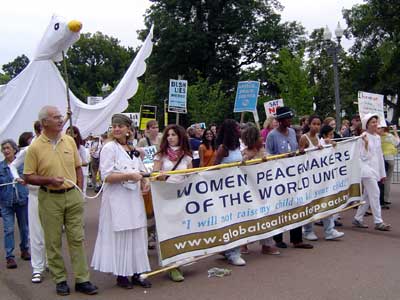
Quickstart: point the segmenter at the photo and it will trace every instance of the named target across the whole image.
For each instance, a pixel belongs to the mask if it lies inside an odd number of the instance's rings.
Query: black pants
[[[290,242],[293,243],[299,243],[303,242],[302,237],[302,228],[301,226],[290,230]],[[283,240],[283,233],[282,233],[275,235],[273,238],[276,243],[282,242]]]
[[[382,207],[385,203],[384,202],[385,199],[384,198],[384,185],[385,183],[377,182],[379,183],[378,184],[380,191],[380,204]],[[385,160],[385,170],[387,173],[389,166],[389,165]],[[385,184],[390,184],[390,182],[388,182]]]

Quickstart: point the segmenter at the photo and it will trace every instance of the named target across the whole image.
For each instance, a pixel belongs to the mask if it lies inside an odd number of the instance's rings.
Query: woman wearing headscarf
[[[112,273],[117,276],[117,285],[123,288],[131,289],[135,283],[147,288],[152,286],[149,280],[140,280],[140,274],[149,271],[150,267],[147,252],[147,231],[146,214],[141,189],[148,189],[148,184],[143,182],[141,173],[144,168],[139,151],[128,144],[128,140],[131,136],[131,120],[123,114],[115,114],[112,118],[112,140],[103,146],[100,156],[100,170],[104,185],[99,222],[99,228],[92,260],[92,267],[102,272]],[[127,276],[132,276],[131,281]]]

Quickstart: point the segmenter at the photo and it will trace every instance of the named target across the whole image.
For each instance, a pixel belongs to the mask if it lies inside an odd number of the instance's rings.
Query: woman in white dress
[[[150,267],[147,252],[147,233],[146,214],[141,191],[141,182],[143,190],[149,189],[148,183],[143,183],[141,172],[144,168],[139,152],[127,143],[131,135],[131,120],[123,114],[115,114],[112,118],[112,140],[103,146],[100,156],[100,170],[104,185],[100,213],[98,233],[91,265],[95,269],[103,272],[112,273],[117,276],[117,285],[123,288],[131,289],[134,283],[146,288],[152,287],[148,279],[140,280],[140,273],[150,271]],[[131,281],[127,276],[132,276]]]

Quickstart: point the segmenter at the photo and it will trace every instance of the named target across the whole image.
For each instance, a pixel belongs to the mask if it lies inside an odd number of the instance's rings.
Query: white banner
[[[270,116],[275,116],[276,114],[276,110],[278,107],[282,107],[284,106],[283,99],[278,99],[270,101],[264,103],[264,107],[265,109],[267,118]]]
[[[381,126],[386,126],[383,103],[384,97],[383,95],[370,93],[359,91],[358,94],[358,105],[360,117],[361,119],[368,113],[374,113],[378,114]]]
[[[269,161],[254,165],[236,167],[202,172],[188,176],[185,181],[180,184],[154,181],[151,185],[158,237],[160,260],[163,266],[190,257],[223,251],[243,244],[273,236],[279,233],[311,222],[315,219],[330,215],[339,211],[352,201],[360,199],[360,164],[358,144],[355,140],[339,144],[335,147],[311,152],[301,156]]]

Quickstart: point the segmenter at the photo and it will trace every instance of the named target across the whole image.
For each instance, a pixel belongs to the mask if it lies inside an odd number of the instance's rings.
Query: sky
[[[122,45],[135,47],[141,44],[137,37],[137,30],[144,28],[144,14],[151,4],[150,0],[115,0],[111,1],[79,0],[58,1],[50,0],[16,0],[8,1],[4,0],[1,5],[0,14],[0,66],[11,61],[20,55],[24,54],[31,58],[42,35],[49,22],[52,15],[56,14],[64,17],[68,20],[76,19],[83,23],[82,32],[101,32],[119,39]],[[296,20],[302,23],[310,34],[313,29],[328,26],[333,33],[339,20],[342,26],[346,28],[341,12],[342,8],[350,8],[355,4],[362,3],[362,0],[280,0],[285,7],[281,13],[284,21],[291,21]],[[344,39],[343,44],[346,49],[350,46],[351,42]]]

